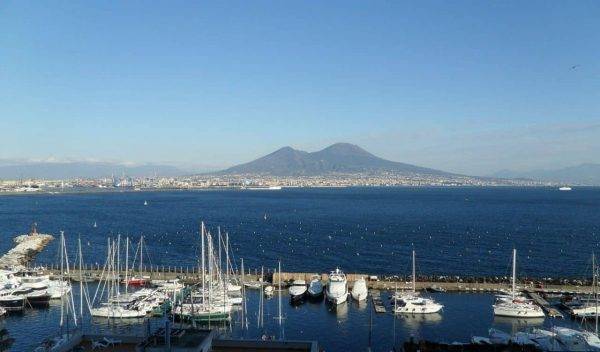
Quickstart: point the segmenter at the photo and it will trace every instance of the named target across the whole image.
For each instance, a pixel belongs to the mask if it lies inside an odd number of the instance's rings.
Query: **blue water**
[[[504,275],[509,273],[510,252],[513,246],[519,250],[519,275],[544,277],[569,276],[580,277],[588,274],[588,254],[597,248],[600,229],[600,189],[584,188],[566,192],[543,188],[351,188],[347,189],[288,189],[280,191],[237,191],[149,192],[0,196],[0,253],[12,247],[12,236],[28,231],[30,223],[37,222],[40,232],[56,234],[65,230],[70,253],[74,253],[77,236],[82,238],[86,263],[103,263],[107,237],[119,234],[137,239],[142,234],[146,236],[148,249],[153,265],[196,265],[199,220],[203,220],[215,233],[217,225],[228,232],[238,260],[243,257],[248,268],[274,267],[278,259],[282,259],[284,270],[327,271],[337,266],[348,272],[367,272],[377,274],[408,274],[410,269],[410,250],[417,250],[418,271],[423,274]],[[489,327],[494,326],[507,331],[522,330],[532,325],[575,324],[569,320],[524,321],[493,318],[491,306],[493,299],[491,294],[438,294],[434,297],[445,305],[444,314],[427,317],[404,317],[394,320],[391,314],[373,314],[373,347],[375,351],[387,351],[395,344],[411,336],[446,341],[468,341],[472,335],[486,335]],[[351,303],[332,311],[325,303],[307,303],[299,307],[291,307],[284,297],[285,335],[287,339],[315,339],[328,351],[362,350],[368,346],[370,306]],[[23,314],[0,318],[0,329],[5,326],[15,340],[12,351],[29,351],[50,335],[57,332],[60,309],[55,303],[50,309],[26,310]],[[256,327],[257,293],[249,292],[249,331],[242,331],[236,317],[231,334],[236,337],[256,338],[264,332]],[[265,321],[267,333],[279,337],[281,331],[274,318],[277,313],[277,299],[267,301]],[[135,324],[103,326],[103,321],[92,324],[86,319],[87,328],[106,328],[129,331],[138,328]],[[38,258],[38,263],[50,263],[56,259],[56,240]]]
[[[286,189],[279,191],[187,191],[1,196],[0,201],[0,253],[9,250],[14,235],[28,231],[30,224],[37,221],[40,232],[57,234],[64,229],[72,253],[79,235],[84,243],[84,257],[87,263],[103,263],[107,237],[119,234],[137,239],[145,235],[151,262],[156,265],[195,266],[198,249],[198,226],[202,219],[215,234],[218,226],[228,233],[237,258],[243,257],[249,268],[275,267],[278,259],[283,260],[283,270],[326,272],[338,266],[348,272],[363,272],[377,274],[409,274],[411,248],[417,252],[419,274],[458,275],[505,275],[509,273],[510,251],[514,246],[518,251],[519,276],[550,277],[565,276],[582,277],[586,272],[592,250],[598,251],[600,228],[600,188],[576,188],[570,192],[561,192],[553,188],[346,188],[342,189]],[[56,261],[57,240],[38,257],[38,263],[48,263]]]

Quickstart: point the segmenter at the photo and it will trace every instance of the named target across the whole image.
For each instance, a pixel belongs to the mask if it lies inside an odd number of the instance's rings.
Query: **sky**
[[[473,175],[486,175],[502,169],[524,170],[570,166],[588,162],[600,164],[600,1],[333,1],[7,1],[0,1],[0,159],[39,160],[90,160],[167,163],[188,168],[218,168],[248,161],[287,145],[312,152],[336,142],[351,142],[387,159]]]

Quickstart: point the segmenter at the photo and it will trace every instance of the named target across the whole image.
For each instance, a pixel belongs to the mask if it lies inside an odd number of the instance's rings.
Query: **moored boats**
[[[345,274],[338,268],[335,270],[329,273],[329,281],[327,285],[326,292],[327,300],[332,303],[336,305],[342,304],[347,301],[348,293],[347,279]]]
[[[307,288],[305,280],[303,280],[297,279],[299,280],[294,280],[289,288],[289,290],[290,298],[291,302],[299,302],[303,300],[304,300],[307,290]]]
[[[367,299],[368,291],[365,279],[362,277],[357,280],[354,283],[351,293],[352,298],[357,301],[362,301]]]
[[[323,297],[324,287],[320,275],[313,275],[311,278],[307,291],[308,297],[314,299],[321,298]]]

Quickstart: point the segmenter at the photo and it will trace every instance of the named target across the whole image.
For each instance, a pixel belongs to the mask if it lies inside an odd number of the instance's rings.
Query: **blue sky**
[[[165,1],[1,1],[0,6],[0,159],[81,159],[160,162],[197,167],[224,166],[244,162],[286,145],[313,151],[339,141],[355,143],[380,156],[394,160],[470,174],[485,174],[506,168],[520,170],[573,165],[584,162],[600,162],[600,1],[409,1],[221,1],[217,2]]]

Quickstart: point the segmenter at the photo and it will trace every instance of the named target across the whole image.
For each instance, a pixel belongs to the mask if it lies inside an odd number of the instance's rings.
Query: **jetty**
[[[372,290],[371,293],[372,302],[376,313],[385,313],[388,311],[387,310],[381,298],[381,294],[379,290]]]
[[[0,268],[7,268],[19,270],[25,269],[29,263],[33,260],[35,256],[43,250],[54,238],[52,235],[38,233],[37,230],[36,225],[34,224],[29,234],[20,235],[13,238],[16,245],[0,258]]]
[[[564,318],[563,314],[557,309],[553,307],[543,298],[536,292],[528,290],[523,291],[552,318]]]

